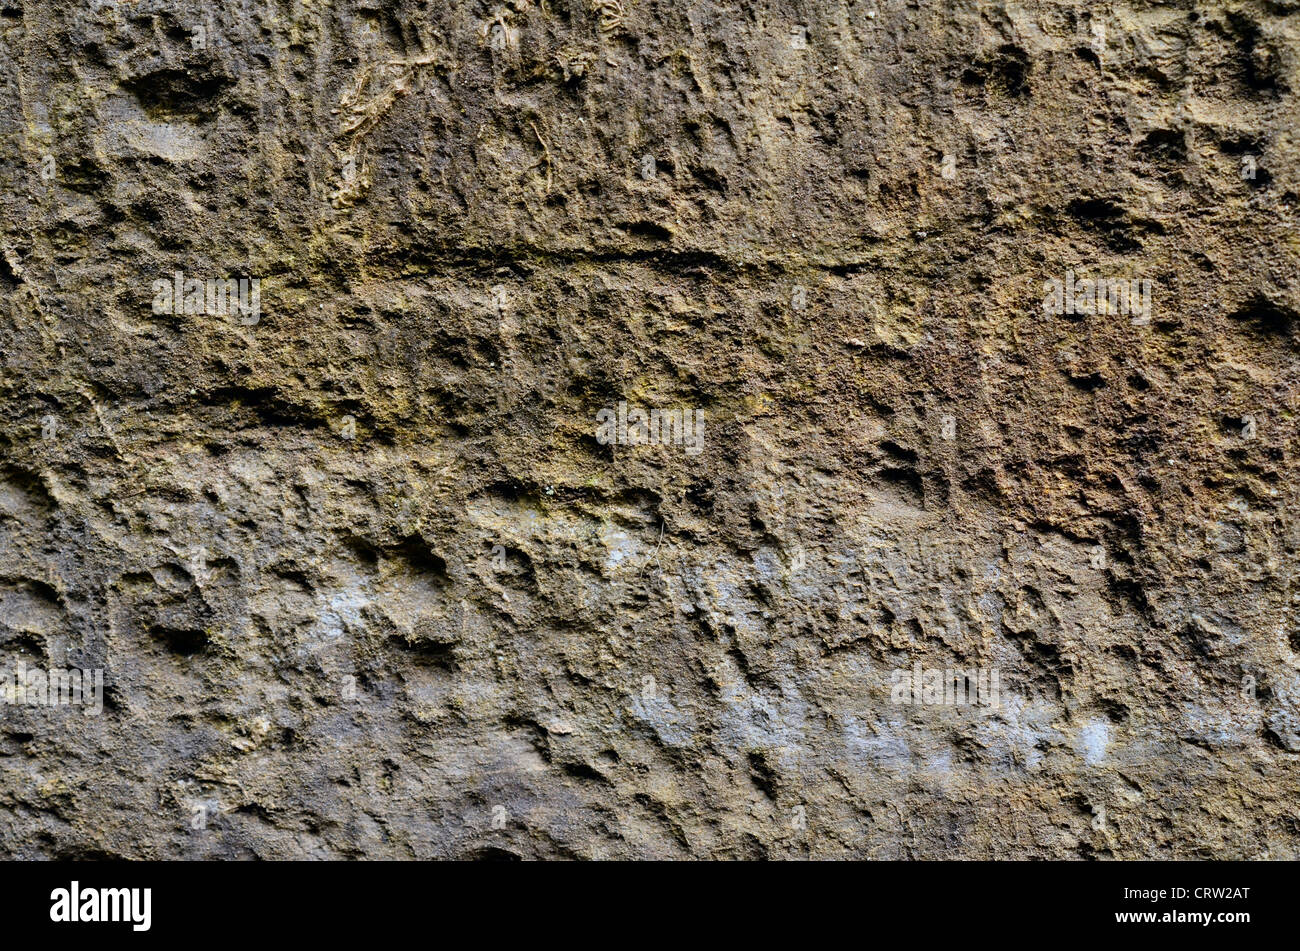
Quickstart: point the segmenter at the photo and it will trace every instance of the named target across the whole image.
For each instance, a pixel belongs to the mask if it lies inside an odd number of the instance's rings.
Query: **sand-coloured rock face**
[[[1296,455],[1300,340],[1300,2],[1197,0],[1182,5],[874,0],[540,0],[344,3],[8,0],[0,15],[0,853],[8,857],[275,858],[1298,857],[1300,653]]]

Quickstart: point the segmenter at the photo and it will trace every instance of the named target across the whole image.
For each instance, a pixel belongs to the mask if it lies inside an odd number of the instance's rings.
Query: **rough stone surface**
[[[0,3],[0,413],[0,667],[103,669],[104,707],[0,705],[0,853],[10,857],[265,858],[1298,857],[1300,853],[1300,631],[1294,609],[1297,420],[1300,2],[1091,3],[870,0],[518,0],[483,2],[4,2]],[[602,445],[596,414],[617,404],[701,412],[705,447]],[[1067,273],[1151,281],[1149,321],[1123,313],[1045,314],[1045,284]],[[261,319],[154,311],[155,280],[257,277]],[[894,672],[916,666],[998,671],[998,706],[894,702]]]

